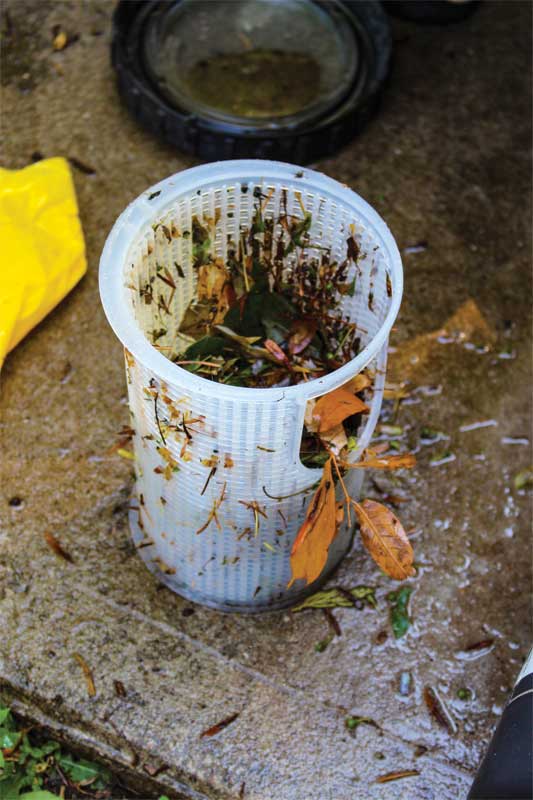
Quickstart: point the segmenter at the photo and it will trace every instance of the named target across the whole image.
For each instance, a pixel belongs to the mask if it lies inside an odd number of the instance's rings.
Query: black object
[[[533,672],[527,672],[519,680],[497,726],[484,759],[468,796],[468,800],[530,800],[533,796]]]
[[[362,129],[375,111],[389,66],[392,45],[388,18],[377,0],[286,0],[282,3],[269,0],[144,0],[138,2],[119,1],[113,20],[112,59],[117,75],[119,92],[130,112],[146,128],[182,150],[206,160],[238,158],[269,158],[306,164],[331,155]]]
[[[467,18],[475,11],[479,4],[478,0],[468,0],[461,2],[453,2],[453,0],[387,0],[383,4],[387,12],[392,15],[400,18],[419,23],[436,24],[440,25],[459,22]]]

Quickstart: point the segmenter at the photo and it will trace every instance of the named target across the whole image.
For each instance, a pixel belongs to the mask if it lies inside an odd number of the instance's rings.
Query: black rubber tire
[[[440,25],[458,23],[469,17],[477,8],[479,4],[476,0],[469,0],[469,2],[459,3],[450,2],[446,0],[387,0],[383,4],[386,10],[390,15],[414,22],[425,24],[435,24]]]
[[[392,46],[389,21],[380,3],[375,0],[344,0],[343,5],[358,21],[365,31],[372,48],[373,55],[363,92],[356,97],[348,96],[340,106],[306,127],[270,132],[237,129],[233,126],[175,109],[160,95],[145,74],[142,66],[136,33],[140,26],[140,20],[157,4],[152,0],[136,2],[120,0],[113,17],[112,62],[116,72],[119,93],[133,117],[144,127],[180,150],[208,161],[241,158],[267,158],[305,165],[333,154],[362,130],[376,111],[383,85],[389,70]]]

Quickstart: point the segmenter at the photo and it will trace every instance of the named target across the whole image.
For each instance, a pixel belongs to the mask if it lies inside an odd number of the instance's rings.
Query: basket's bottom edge
[[[185,587],[177,588],[171,578],[162,571],[155,562],[149,559],[145,548],[137,548],[147,534],[139,527],[136,509],[131,509],[129,513],[129,524],[131,536],[137,552],[150,572],[163,584],[174,593],[192,602],[223,613],[261,614],[276,612],[292,607],[319,590],[335,572],[350,549],[353,539],[353,532],[348,538],[347,545],[338,555],[334,563],[325,570],[316,581],[306,586],[299,592],[277,601],[269,601],[262,604],[251,605],[234,603],[225,603],[212,600],[199,593]]]

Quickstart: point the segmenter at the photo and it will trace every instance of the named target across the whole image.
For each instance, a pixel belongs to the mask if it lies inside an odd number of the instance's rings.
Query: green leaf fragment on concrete
[[[377,608],[377,602],[375,596],[375,589],[372,587],[361,585],[350,589],[334,588],[318,592],[307,598],[301,603],[293,607],[291,611],[296,612],[310,608],[326,608],[349,607],[363,608],[366,605],[373,608]]]
[[[321,653],[325,651],[335,636],[333,634],[329,634],[329,635],[315,644],[315,652]]]
[[[377,724],[371,718],[356,716],[349,716],[345,718],[345,725],[348,730],[354,730],[361,724],[368,724],[374,726]]]
[[[533,485],[533,469],[525,469],[520,472],[515,476],[514,481],[514,485],[517,490],[520,490]]]
[[[404,636],[410,626],[411,622],[408,611],[409,602],[413,587],[405,586],[394,592],[390,592],[387,597],[389,608],[391,624],[395,638],[399,639]]]

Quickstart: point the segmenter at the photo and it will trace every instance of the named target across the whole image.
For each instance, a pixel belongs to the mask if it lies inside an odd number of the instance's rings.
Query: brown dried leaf
[[[199,301],[206,300],[219,299],[225,284],[230,281],[230,276],[225,267],[216,262],[202,265],[198,270],[198,274],[197,297]]]
[[[115,680],[114,683],[115,692],[118,696],[123,698],[126,697],[127,693],[123,683],[119,680]]]
[[[388,575],[397,580],[403,580],[415,573],[412,566],[413,560],[413,549],[399,520],[391,511],[381,504],[375,501],[367,499],[360,503],[352,501],[359,520],[361,536],[364,546],[381,569]]]
[[[404,343],[392,354],[388,370],[391,380],[399,382],[415,381],[426,365],[434,356],[435,352],[443,346],[440,342],[443,338],[460,343],[473,341],[490,346],[495,343],[496,335],[495,330],[488,323],[473,299],[468,299],[444,324],[442,328],[423,334],[419,335]],[[385,393],[385,397],[390,396]]]
[[[313,419],[316,423],[318,432],[321,433],[330,430],[340,424],[348,417],[357,413],[364,413],[369,411],[368,406],[361,400],[344,387],[341,387],[319,398],[314,406],[313,415]]]
[[[343,387],[356,394],[368,388],[372,385],[371,379],[364,373],[359,373]]]
[[[299,531],[292,547],[290,560],[291,560],[292,577],[288,585],[289,588],[296,579],[304,578],[307,584],[312,583],[321,573],[326,563],[329,547],[336,535],[338,527],[343,517],[343,508],[338,506],[335,496],[335,487],[332,474],[332,457],[325,463],[322,479],[309,505],[306,518]]]
[[[414,455],[409,452],[404,454],[386,455],[369,455],[362,461],[351,463],[346,462],[341,462],[341,466],[348,468],[388,469],[393,470],[403,468],[413,468],[416,464],[416,459]]]
[[[223,287],[219,297],[216,313],[212,324],[218,324],[224,321],[225,316],[230,308],[236,301],[236,297],[235,290],[231,282],[227,282]]]
[[[74,564],[74,561],[70,554],[62,547],[60,543],[55,536],[49,532],[44,532],[44,538],[48,546],[61,558],[69,563]]]
[[[336,427],[319,435],[321,440],[327,448],[337,456],[339,456],[341,452],[347,444],[348,441],[344,427],[342,423],[336,426]]]
[[[86,682],[87,686],[87,690],[90,697],[96,696],[96,691],[91,669],[89,667],[83,657],[78,653],[73,653],[73,656],[79,664],[82,669]]]

